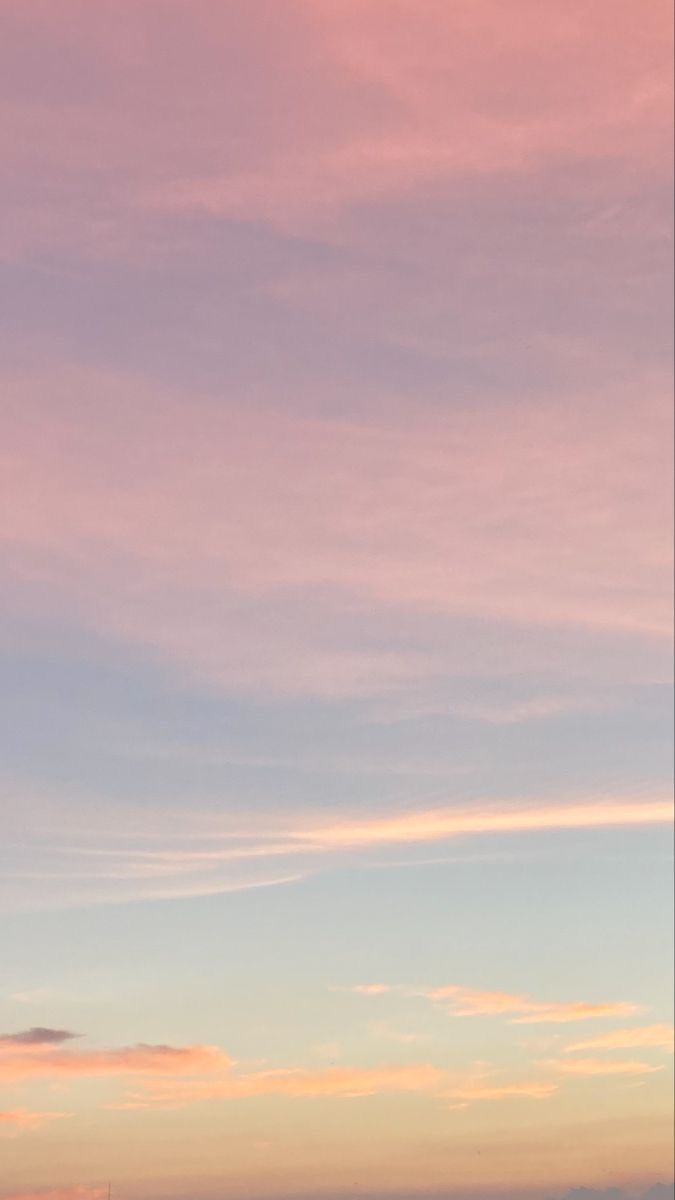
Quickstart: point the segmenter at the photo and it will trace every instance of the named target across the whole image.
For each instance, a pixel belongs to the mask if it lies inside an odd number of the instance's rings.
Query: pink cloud
[[[404,6],[395,13],[377,0],[371,4],[310,6],[311,17],[327,54],[344,72],[344,91],[366,84],[381,90],[395,113],[386,124],[365,121],[357,128],[345,128],[322,149],[295,141],[252,169],[215,171],[146,192],[142,199],[158,208],[200,210],[229,217],[254,217],[292,228],[320,218],[333,218],[350,205],[377,202],[459,178],[515,174],[586,159],[617,159],[658,169],[667,151],[670,75],[661,35],[668,21],[665,10],[646,29],[637,53],[627,4],[611,34],[601,5],[598,23],[606,53],[604,71],[599,70],[586,8],[551,21],[537,21],[531,5],[522,6],[516,18],[497,4],[413,8]],[[574,88],[564,76],[564,63],[574,63]]]
[[[31,865],[31,878],[41,880],[42,898],[55,876],[59,884],[50,891],[56,904],[82,901],[105,903],[127,900],[222,894],[243,889],[288,886],[322,870],[365,859],[370,865],[386,859],[388,849],[456,844],[458,854],[470,854],[475,839],[577,830],[642,828],[673,825],[673,801],[644,797],[614,799],[598,796],[564,804],[557,798],[516,807],[510,802],[493,800],[466,806],[459,797],[445,807],[429,811],[411,808],[384,813],[346,812],[318,823],[316,810],[311,808],[257,820],[233,814],[214,816],[191,807],[173,818],[170,834],[162,810],[147,807],[142,823],[134,813],[134,837],[119,836],[120,828],[103,813],[86,834],[69,839],[53,839],[48,860]],[[534,1001],[531,997],[472,992],[468,989],[456,989],[457,1007],[481,1004],[500,1012],[506,1006],[523,1022],[577,1019],[582,1012],[593,1015],[594,1006],[581,1005],[576,1014],[573,1006]],[[62,1037],[63,1031],[32,1030],[5,1044],[16,1053],[26,1038]],[[68,805],[61,810],[61,821],[75,828],[78,810]],[[374,981],[364,985],[366,995],[386,994],[387,985]],[[23,821],[26,805],[20,794],[13,805]],[[616,1015],[628,1015],[634,1008],[612,1008]],[[11,820],[12,804],[6,803],[6,820]],[[129,811],[117,808],[118,821]],[[15,877],[8,871],[9,886]],[[21,881],[20,863],[16,879]]]
[[[2,534],[22,610],[44,602],[111,636],[120,637],[226,685],[340,695],[388,691],[462,669],[463,648],[453,643],[454,661],[398,638],[390,645],[352,646],[339,618],[357,606],[393,624],[409,616],[490,621],[657,638],[668,636],[673,621],[669,605],[670,521],[666,495],[669,412],[658,392],[640,396],[640,423],[631,402],[571,402],[565,411],[525,404],[512,411],[507,432],[488,409],[459,409],[428,428],[376,430],[364,425],[226,413],[194,400],[186,410],[178,397],[152,395],[132,381],[69,372],[51,379],[8,383],[8,417],[1,465],[5,481]],[[273,625],[260,617],[256,605],[273,596],[277,617]],[[91,391],[99,398],[91,408],[83,402]],[[494,669],[494,657],[478,669]]]
[[[350,210],[475,177],[496,178],[585,163],[663,177],[669,138],[669,5],[653,0],[639,16],[630,0],[600,0],[591,8],[577,1],[545,11],[523,0],[506,8],[494,0],[392,5],[376,0],[342,4],[279,0],[261,25],[243,5],[219,6],[195,0],[188,15],[175,9],[158,24],[152,4],[68,2],[74,18],[65,25],[52,6],[8,1],[3,7],[7,53],[27,39],[67,51],[71,90],[93,70],[101,82],[98,89],[85,88],[86,104],[55,87],[26,99],[9,88],[4,154],[14,201],[5,241],[9,254],[66,241],[78,255],[171,254],[175,233],[158,228],[158,212],[197,211],[302,230],[343,223]],[[34,183],[38,173],[44,189],[53,186],[57,202],[39,203]],[[245,74],[229,69],[232,60],[247,64]],[[107,145],[103,164],[94,147]]]
[[[324,849],[440,841],[460,836],[551,830],[633,826],[673,823],[673,807],[670,801],[645,801],[634,802],[592,802],[574,805],[503,809],[475,807],[471,810],[441,809],[403,813],[390,817],[373,817],[359,821],[342,820],[338,823],[295,833],[298,840]],[[527,999],[494,994],[493,1001],[498,1005],[503,1002],[527,1006]],[[479,999],[493,994],[472,993]],[[466,989],[455,989],[460,996]]]

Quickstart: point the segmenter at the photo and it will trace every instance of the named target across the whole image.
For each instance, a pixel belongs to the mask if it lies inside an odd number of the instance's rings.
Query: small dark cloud
[[[39,1027],[34,1027],[27,1030],[12,1034],[0,1035],[0,1047],[8,1045],[28,1046],[57,1045],[82,1036],[68,1031]]]

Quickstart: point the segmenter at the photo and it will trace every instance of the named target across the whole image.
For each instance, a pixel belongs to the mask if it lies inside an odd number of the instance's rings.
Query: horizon
[[[527,1200],[540,1196],[537,1192],[506,1193],[499,1190],[487,1192],[464,1191],[460,1193],[452,1191],[414,1191],[381,1193],[354,1191],[334,1193],[318,1192],[315,1200],[343,1200],[348,1195],[356,1195],[368,1200]],[[581,1185],[570,1190],[563,1196],[549,1196],[545,1200],[669,1200],[675,1189],[675,1182],[654,1184],[646,1191],[607,1186],[599,1189],[587,1189]],[[50,1189],[30,1194],[43,1200],[67,1200],[76,1195],[86,1200],[97,1200],[108,1193],[108,1188],[84,1188],[74,1190]],[[211,1200],[240,1200],[240,1196],[229,1192],[226,1198],[222,1193],[217,1197],[214,1192]],[[1,1200],[27,1200],[27,1193],[4,1197]],[[187,1194],[181,1197],[175,1196],[172,1200],[190,1200]],[[278,1200],[295,1200],[295,1196],[281,1196]],[[162,1200],[159,1194],[154,1194],[147,1200]],[[265,1200],[261,1195],[252,1200]]]

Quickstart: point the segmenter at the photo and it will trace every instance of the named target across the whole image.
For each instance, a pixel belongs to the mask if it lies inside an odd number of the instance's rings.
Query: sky
[[[0,7],[1,181],[0,502],[0,1200],[105,1200],[109,1180],[114,1200],[592,1200],[671,1200],[672,1158],[672,668],[671,5],[664,0],[71,0],[2,0]]]

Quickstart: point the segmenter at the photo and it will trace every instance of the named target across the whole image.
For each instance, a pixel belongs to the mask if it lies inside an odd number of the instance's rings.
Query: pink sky
[[[0,9],[0,272],[8,297],[1,335],[0,771],[3,980],[0,984],[0,1174],[4,1200],[101,1200],[114,1177],[114,1200],[207,1200],[462,1193],[554,1199],[575,1186],[616,1186],[637,1197],[670,1170],[672,1033],[666,893],[671,871],[672,483],[672,10],[664,0],[69,0],[5,0]]]

